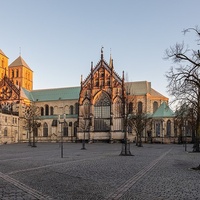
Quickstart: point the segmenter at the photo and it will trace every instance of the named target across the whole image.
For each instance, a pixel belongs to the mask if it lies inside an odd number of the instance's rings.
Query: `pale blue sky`
[[[194,45],[196,35],[192,33],[184,36],[182,32],[184,28],[194,27],[199,25],[199,16],[200,0],[194,0],[98,0],[5,0],[0,0],[0,17],[1,21],[0,36],[0,48],[9,58],[9,64],[15,60],[18,56],[21,48],[21,55],[34,72],[34,89],[79,86],[81,74],[85,78],[90,72],[90,64],[92,60],[95,66],[100,59],[100,52],[102,45],[104,48],[104,57],[109,63],[110,49],[114,63],[114,67],[116,72],[121,75],[123,70],[128,76],[128,81],[148,81],[152,83],[152,87],[164,95],[169,97],[166,91],[167,82],[165,76],[166,71],[168,71],[172,63],[163,59],[165,49],[177,42],[185,42]]]

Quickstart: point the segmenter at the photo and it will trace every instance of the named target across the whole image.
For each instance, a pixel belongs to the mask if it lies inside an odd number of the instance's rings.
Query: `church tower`
[[[30,91],[33,89],[33,72],[27,64],[20,55],[16,60],[11,63],[8,68],[9,68],[9,78],[13,80],[14,84],[24,88]]]
[[[0,81],[5,75],[6,74],[8,73],[8,58],[0,48]]]

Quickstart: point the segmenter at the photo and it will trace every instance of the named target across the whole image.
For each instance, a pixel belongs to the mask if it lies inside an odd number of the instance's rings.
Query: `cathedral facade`
[[[125,120],[134,113],[142,112],[152,121],[142,131],[141,136],[143,141],[147,142],[150,137],[151,141],[160,142],[171,142],[177,139],[177,134],[174,127],[174,115],[168,104],[169,99],[158,92],[151,87],[151,83],[147,81],[130,82],[126,82],[124,76],[124,71],[120,75],[115,72],[113,61],[110,56],[110,61],[106,63],[103,53],[101,49],[100,61],[95,65],[91,64],[89,74],[84,80],[82,76],[80,86],[60,88],[35,90],[33,88],[33,72],[26,62],[20,56],[8,66],[8,58],[1,49],[0,52],[0,132],[0,143],[8,143],[27,142],[34,139],[38,142],[59,142],[61,139],[65,142],[75,142],[84,141],[91,142],[100,141],[115,142],[122,141],[126,136],[129,141],[136,141],[138,136],[134,130],[129,127],[125,128]],[[33,124],[37,124],[37,128],[33,128]]]

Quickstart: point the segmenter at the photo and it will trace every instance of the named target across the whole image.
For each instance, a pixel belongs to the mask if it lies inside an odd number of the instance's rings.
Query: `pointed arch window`
[[[8,134],[7,126],[4,130],[4,136],[7,136]]]
[[[44,108],[42,107],[40,108],[41,112],[41,116],[45,115],[44,114]]]
[[[124,109],[122,101],[119,97],[118,99],[116,99],[113,106],[114,110],[114,116],[115,120],[113,121],[114,129],[118,131],[124,130],[123,129],[123,119]]]
[[[69,114],[73,115],[73,111],[74,107],[71,105],[69,109]]]
[[[155,101],[153,104],[153,114],[158,108],[158,102]]]
[[[156,136],[159,137],[160,137],[161,127],[161,126],[160,122],[156,122],[155,124]]]
[[[43,125],[43,137],[48,137],[48,124],[45,122]]]
[[[128,105],[128,112],[129,114],[133,113],[133,103],[131,101]]]
[[[115,101],[114,105],[114,109],[115,117],[122,117],[123,113],[123,108],[122,101],[119,99]]]
[[[105,93],[102,93],[98,98],[95,103],[94,106],[94,130],[97,131],[109,131],[110,129],[110,110],[111,106],[110,99]]]
[[[142,113],[143,109],[143,104],[140,100],[138,103],[138,113]]]
[[[169,119],[167,122],[167,136],[171,136],[171,121]]]
[[[12,78],[14,78],[14,70],[12,70],[11,74],[12,72]]]
[[[17,68],[16,73],[16,77],[19,77],[19,70]]]
[[[49,115],[49,105],[45,105],[45,115]]]

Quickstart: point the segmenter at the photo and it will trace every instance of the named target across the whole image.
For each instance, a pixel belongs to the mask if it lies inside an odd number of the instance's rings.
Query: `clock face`
[[[0,90],[0,98],[3,99],[7,100],[11,98],[10,97],[12,96],[12,90],[7,86],[3,86]]]

